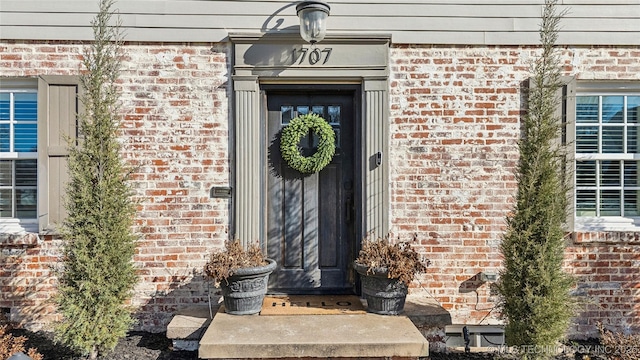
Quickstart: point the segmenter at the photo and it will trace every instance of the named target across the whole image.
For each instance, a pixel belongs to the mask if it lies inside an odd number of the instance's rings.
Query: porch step
[[[315,315],[293,316],[236,316],[223,313],[217,313],[200,341],[199,354],[200,359],[240,359],[263,358],[377,358],[416,358],[428,355],[428,342],[406,316],[385,316],[367,313],[363,315]]]
[[[193,351],[198,350],[199,342],[211,321],[211,313],[215,314],[218,310],[219,306],[217,304],[210,309],[209,306],[196,305],[182,309],[174,315],[171,321],[168,325],[166,334],[167,338],[172,340],[173,350]]]
[[[431,351],[443,351],[446,347],[444,342],[446,326],[451,324],[451,315],[429,296],[425,294],[410,294],[407,298],[404,315],[408,317],[429,342]],[[209,307],[205,305],[199,306],[195,305],[181,310],[174,316],[167,329],[167,337],[173,341],[173,349],[178,350],[198,350],[200,341],[211,320]],[[216,313],[218,309],[218,304],[214,304],[212,311]],[[392,317],[384,317],[388,319]]]

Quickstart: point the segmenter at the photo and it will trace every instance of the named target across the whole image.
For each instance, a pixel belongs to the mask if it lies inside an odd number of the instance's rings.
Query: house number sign
[[[302,48],[298,49],[294,48],[293,51],[294,64],[300,65],[304,64],[315,65],[319,64],[323,65],[327,63],[330,57],[333,48],[325,48],[321,49],[314,47],[312,48]]]

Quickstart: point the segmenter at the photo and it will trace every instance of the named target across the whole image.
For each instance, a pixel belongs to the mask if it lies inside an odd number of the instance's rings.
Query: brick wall
[[[198,44],[176,45],[150,44],[127,44],[122,74],[123,155],[128,164],[136,167],[133,184],[140,203],[135,230],[141,235],[135,260],[140,278],[132,304],[138,308],[137,315],[140,319],[140,328],[148,330],[163,330],[174,309],[193,303],[201,303],[207,300],[208,282],[203,280],[200,271],[211,249],[220,248],[229,235],[230,202],[224,199],[208,199],[211,186],[229,186],[229,131],[228,98],[229,48],[225,45]],[[16,248],[3,250],[2,259],[0,308],[12,309],[12,319],[28,322],[34,327],[51,319],[40,317],[54,308],[48,302],[56,284],[49,268],[59,257],[59,242],[46,236],[35,246],[23,251]],[[0,76],[75,75],[81,70],[80,58],[83,49],[76,44],[63,42],[37,43],[7,42],[0,44]]]
[[[516,185],[513,172],[518,156],[517,149],[524,82],[529,76],[529,64],[537,53],[533,47],[419,47],[396,45],[391,48],[390,107],[391,220],[393,233],[407,239],[418,233],[420,250],[433,262],[427,274],[413,284],[414,291],[424,291],[451,311],[454,323],[494,323],[498,320],[489,286],[480,280],[479,272],[499,270],[501,262],[499,247],[506,213],[510,210]],[[228,44],[144,44],[128,43],[122,76],[123,154],[126,161],[137,167],[134,184],[141,205],[136,225],[141,238],[135,259],[141,277],[132,303],[138,308],[139,329],[162,331],[176,308],[207,301],[207,283],[199,274],[210,250],[221,247],[230,230],[230,203],[224,199],[208,199],[209,187],[230,185],[229,143],[231,117],[229,89],[230,57]],[[568,241],[567,269],[579,277],[576,292],[589,301],[573,329],[580,334],[593,334],[595,321],[601,320],[625,328],[639,328],[640,263],[637,234],[577,234]],[[49,268],[57,260],[59,241],[44,236],[27,248],[3,249],[0,259],[0,308],[12,309],[13,317],[34,325],[56,319],[49,300],[55,290],[55,280]],[[72,43],[0,42],[0,76],[70,75],[79,73],[81,46]],[[568,48],[562,56],[566,74],[583,79],[610,79],[640,80],[640,68],[632,59],[640,57],[639,49],[613,48]]]
[[[536,49],[528,47],[420,47],[395,45],[391,52],[390,103],[390,122],[391,204],[392,232],[407,240],[417,233],[420,240],[419,249],[433,262],[427,274],[413,284],[415,291],[427,291],[451,312],[454,323],[495,323],[499,320],[490,286],[479,279],[482,271],[498,271],[501,263],[499,248],[506,215],[511,209],[516,186],[513,173],[518,157],[517,142],[523,105],[522,91],[529,76],[529,65],[536,56]],[[572,331],[579,336],[595,336],[595,321],[639,331],[640,276],[637,234],[574,234],[567,251],[567,271],[576,274],[578,282],[577,292],[585,303]],[[562,53],[564,72],[581,80],[640,80],[639,50],[623,48],[567,48]],[[598,244],[604,237],[610,242],[605,247]]]

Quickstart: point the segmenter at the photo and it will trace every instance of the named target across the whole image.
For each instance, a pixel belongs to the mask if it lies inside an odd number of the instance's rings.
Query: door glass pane
[[[0,161],[0,186],[12,186],[12,161],[8,161],[4,160],[6,161]]]
[[[284,125],[288,124],[293,117],[294,113],[294,109],[293,106],[281,106],[281,123]]]
[[[16,182],[16,186],[37,186],[37,160],[20,160],[15,162],[16,172],[15,180]]]
[[[36,206],[36,200],[37,194],[36,189],[16,189],[16,217],[21,218],[36,218],[37,213]]]
[[[335,127],[333,128],[335,135],[336,149],[336,153],[338,153],[340,151],[341,147],[341,131],[339,127]]]
[[[37,152],[37,124],[15,124],[15,136],[14,151],[19,152]]]
[[[621,216],[620,191],[618,190],[602,190],[600,198],[600,216]]]
[[[37,93],[15,93],[14,96],[14,119],[18,121],[23,120],[37,120]]]
[[[640,180],[638,177],[638,161],[624,161],[624,186],[631,187],[640,186]]]
[[[325,107],[323,106],[312,106],[312,112],[324,118],[325,118]]]
[[[0,152],[9,152],[10,150],[10,125],[8,124],[0,124]]]
[[[602,129],[602,153],[623,153],[623,137],[624,129],[621,127],[612,127],[604,126]]]
[[[579,153],[598,153],[598,126],[577,126],[576,129],[576,151]]]
[[[9,189],[0,189],[0,217],[12,217],[12,191]]]
[[[598,123],[598,108],[599,96],[578,96],[576,99],[576,122],[581,123]]]
[[[576,182],[577,186],[596,186],[596,161],[578,161],[576,164]]]
[[[637,124],[640,122],[639,114],[640,108],[640,96],[628,96],[627,99],[627,122]]]
[[[640,216],[639,201],[640,192],[637,190],[626,190],[624,194],[624,216]]]
[[[341,121],[341,107],[339,106],[328,106],[328,119],[326,119],[330,124],[335,125],[339,125]]]
[[[603,186],[621,186],[621,180],[620,161],[601,161],[600,184]]]
[[[298,106],[297,108],[298,116],[303,115],[304,115],[308,114],[310,110],[309,106]]]
[[[596,190],[576,190],[576,212],[577,216],[596,216]]]
[[[602,123],[622,123],[624,120],[624,96],[602,96]]]

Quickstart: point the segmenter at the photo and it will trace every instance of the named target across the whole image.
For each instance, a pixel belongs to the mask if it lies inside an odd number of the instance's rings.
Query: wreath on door
[[[291,168],[305,174],[316,173],[320,171],[330,163],[335,153],[335,134],[331,125],[327,123],[325,119],[316,114],[311,113],[309,114],[301,115],[291,120],[288,125],[283,128],[280,143],[281,156]],[[306,157],[302,155],[299,143],[304,136],[308,135],[311,130],[318,136],[318,146],[316,151],[313,155]]]

